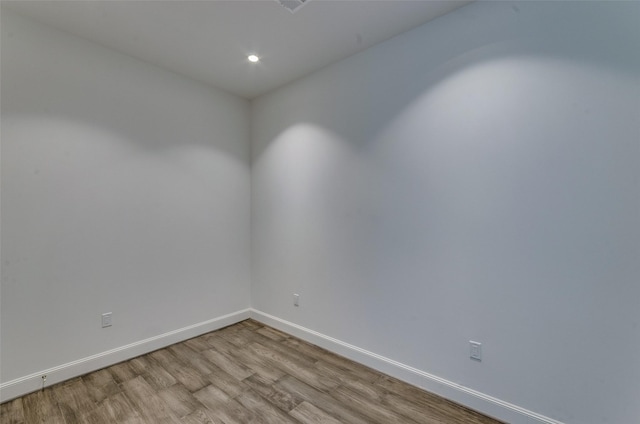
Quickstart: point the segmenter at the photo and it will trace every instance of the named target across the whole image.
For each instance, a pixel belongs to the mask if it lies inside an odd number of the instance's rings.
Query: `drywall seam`
[[[38,390],[42,388],[42,376],[46,374],[46,386],[48,386],[110,366],[200,335],[237,323],[250,317],[250,309],[245,309],[198,323],[110,350],[41,371],[0,384],[0,403],[13,399]]]
[[[255,309],[251,309],[251,318],[350,359],[411,384],[499,420],[513,424],[563,424],[561,422],[455,383],[350,344]]]

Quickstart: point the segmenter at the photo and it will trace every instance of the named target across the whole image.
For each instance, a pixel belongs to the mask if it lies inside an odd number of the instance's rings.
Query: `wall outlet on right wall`
[[[479,342],[471,341],[469,342],[470,346],[470,358],[477,361],[481,361],[482,359],[482,344]]]

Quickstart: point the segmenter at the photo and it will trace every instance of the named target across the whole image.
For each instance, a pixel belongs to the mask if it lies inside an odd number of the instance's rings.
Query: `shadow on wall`
[[[510,72],[517,71],[518,62],[524,68],[530,64],[549,64],[551,68],[562,63],[566,66],[621,74],[624,79],[639,74],[640,58],[635,52],[640,45],[640,31],[636,24],[640,11],[637,4],[591,3],[587,5],[562,3],[540,5],[533,2],[494,4],[488,18],[473,4],[351,57],[265,96],[283,104],[279,111],[261,111],[259,98],[256,106],[261,114],[282,124],[278,127],[261,128],[261,137],[254,140],[253,159],[258,160],[263,151],[278,138],[278,134],[290,126],[307,123],[330,129],[354,148],[367,149],[400,117],[441,86],[467,79],[466,86],[480,88],[488,82],[496,86],[497,91],[488,91],[488,98],[507,89],[500,85],[500,64],[512,64]],[[465,105],[474,104],[461,92],[449,103],[462,109],[458,114],[462,115]],[[487,79],[474,76],[477,69],[490,67],[498,71]],[[296,103],[294,92],[307,98],[304,108]],[[620,20],[617,8],[628,10],[625,20]],[[541,76],[538,82],[553,82],[553,75]],[[516,93],[523,87],[515,87],[514,96],[525,95]],[[602,25],[603,22],[616,22],[616,25]],[[465,117],[459,116],[462,124]]]
[[[8,11],[3,11],[2,40],[2,53],[4,58],[11,59],[2,62],[2,104],[3,120],[13,120],[51,123],[45,140],[70,138],[61,131],[79,129],[88,130],[82,141],[89,144],[93,141],[88,135],[95,135],[103,141],[109,138],[116,144],[130,144],[132,149],[158,150],[179,148],[188,145],[198,145],[228,155],[240,163],[248,160],[248,102],[225,92],[185,78],[115,51],[36,23]]]
[[[438,376],[566,422],[628,422],[637,409],[632,399],[638,392],[637,342],[640,238],[638,191],[638,128],[640,55],[639,4],[625,3],[478,2],[334,65],[253,101],[253,240],[256,308]],[[491,366],[473,367],[462,344],[475,336],[492,345]],[[282,294],[297,291],[302,284],[306,308],[292,309]]]

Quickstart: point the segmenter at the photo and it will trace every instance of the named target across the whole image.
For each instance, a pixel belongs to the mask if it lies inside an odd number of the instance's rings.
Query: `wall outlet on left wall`
[[[112,326],[112,312],[106,312],[108,313],[103,313],[101,317],[102,317],[102,328],[108,327]]]

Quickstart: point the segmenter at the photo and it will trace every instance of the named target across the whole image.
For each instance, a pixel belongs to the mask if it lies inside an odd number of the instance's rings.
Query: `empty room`
[[[640,2],[327,0],[139,1],[1,1],[0,49],[1,152],[0,423],[4,424],[63,423],[636,424],[640,423]]]

